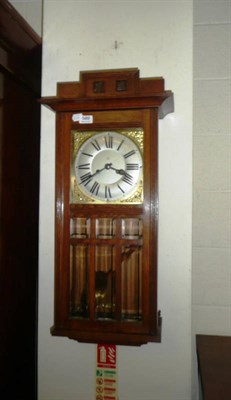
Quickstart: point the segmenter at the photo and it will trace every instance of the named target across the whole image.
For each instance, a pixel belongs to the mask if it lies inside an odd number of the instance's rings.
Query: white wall
[[[193,297],[193,335],[198,333],[214,335],[231,335],[231,0],[194,0],[194,170],[193,223],[193,277],[192,281]],[[193,372],[196,374],[196,367]]]
[[[194,311],[194,331],[211,334],[231,334],[231,234],[231,109],[231,0],[211,1],[195,1],[194,52],[195,56],[194,81],[194,233],[193,237],[194,273],[193,307]]]
[[[139,67],[142,77],[155,76],[164,76],[167,89],[173,90],[175,97],[175,112],[160,122],[159,162],[160,202],[159,246],[159,304],[163,317],[162,343],[145,345],[139,348],[118,346],[119,400],[191,400],[191,197],[192,109],[192,1],[172,0],[130,1],[102,0],[68,1],[44,0],[43,95],[55,95],[56,81],[68,81],[79,80],[79,70]],[[54,156],[55,126],[53,113],[43,107],[42,117],[41,150],[40,238],[39,315],[39,400],[94,400],[95,345],[81,344],[65,338],[51,337],[49,329],[53,322],[54,218]],[[115,40],[119,45],[115,50]]]

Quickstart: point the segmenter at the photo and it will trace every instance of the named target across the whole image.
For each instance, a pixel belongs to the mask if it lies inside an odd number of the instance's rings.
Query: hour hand
[[[122,169],[117,169],[113,167],[112,166],[113,165],[109,164],[110,166],[109,168],[115,171],[115,172],[120,175],[124,175],[127,173]]]
[[[115,172],[120,175],[126,175],[126,171],[125,171],[122,169],[115,169]]]

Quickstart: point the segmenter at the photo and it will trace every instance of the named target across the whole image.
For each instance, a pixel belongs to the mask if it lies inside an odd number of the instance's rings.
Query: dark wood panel
[[[0,311],[1,315],[0,334],[0,394],[3,399],[12,398],[20,400],[27,398],[32,400],[37,398],[37,283],[38,261],[38,216],[39,194],[39,159],[40,137],[40,109],[37,100],[40,94],[41,59],[37,56],[41,51],[41,40],[36,41],[28,26],[16,12],[8,2],[0,0],[0,148],[0,193],[1,197],[0,208],[1,227],[0,244]],[[35,43],[26,48],[27,38],[29,43]],[[37,51],[36,59],[34,56]]]
[[[231,337],[202,335],[197,335],[197,351],[200,377],[202,386],[203,400],[231,400]]]

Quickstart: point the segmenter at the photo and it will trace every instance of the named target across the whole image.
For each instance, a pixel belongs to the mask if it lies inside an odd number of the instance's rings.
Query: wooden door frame
[[[40,108],[37,100],[41,95],[41,58],[42,40],[7,0],[0,0],[0,71],[4,86],[1,92],[0,105],[1,109],[0,154],[0,172],[1,218],[0,255],[1,278],[6,284],[2,283],[0,305],[3,310],[1,322],[0,342],[1,346],[1,368],[4,373],[0,378],[1,395],[9,396],[13,393],[17,399],[27,398],[26,391],[31,393],[31,400],[37,400],[37,319],[38,253],[38,209],[39,187],[39,166]],[[32,204],[29,210],[31,225],[29,230],[33,231],[33,239],[28,238],[28,245],[33,247],[33,260],[31,264],[23,245],[26,262],[25,272],[22,276],[23,284],[23,291],[33,294],[29,303],[34,305],[28,310],[28,304],[23,303],[26,310],[22,310],[31,329],[20,324],[21,314],[17,319],[16,324],[11,312],[12,300],[9,300],[11,287],[21,293],[13,276],[18,265],[14,262],[8,263],[9,253],[8,244],[13,238],[8,234],[10,225],[4,215],[8,214],[9,205],[3,193],[12,194],[6,187],[6,173],[11,164],[9,147],[13,147],[10,142],[14,143],[14,139],[21,140],[17,117],[9,112],[12,105],[19,112],[23,110],[19,117],[24,123],[23,143],[27,149],[20,159],[20,152],[17,156],[20,162],[23,158],[23,171],[30,169],[31,177],[35,180],[34,191],[31,202]],[[29,366],[24,367],[19,355],[24,356],[23,351],[29,353],[28,362]],[[23,197],[28,195],[28,190],[21,186],[18,192]],[[28,264],[33,273],[24,283],[24,277],[27,273]],[[27,339],[33,335],[33,340],[28,340],[28,349],[21,350]],[[17,204],[14,203],[14,210],[10,210],[11,214],[17,213]],[[13,93],[8,96],[4,93],[13,87]],[[18,388],[18,380],[23,376],[23,384]],[[21,366],[21,371],[16,370],[15,361]],[[28,371],[30,367],[33,383],[28,377]],[[10,120],[10,129],[6,125],[6,121]],[[22,98],[27,99],[25,107]],[[20,231],[19,227],[15,225],[14,229]],[[8,360],[13,365],[8,368]],[[33,156],[33,169],[30,162]],[[28,292],[28,281],[30,286],[30,291]],[[17,179],[20,180],[20,174],[18,173]],[[8,319],[12,321],[9,325]]]
[[[3,68],[18,79],[19,79],[32,89],[32,90],[40,95],[41,81],[41,62],[42,40],[41,38],[7,0],[0,0],[0,62],[1,68]]]

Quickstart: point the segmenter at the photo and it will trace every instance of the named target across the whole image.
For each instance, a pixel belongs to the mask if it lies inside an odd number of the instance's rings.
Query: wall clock
[[[55,220],[55,313],[54,324],[51,330],[52,335],[64,336],[83,342],[140,345],[148,342],[161,340],[161,318],[157,303],[158,172],[158,119],[173,111],[173,96],[171,91],[165,91],[163,78],[139,78],[139,69],[126,69],[124,70],[92,71],[80,73],[80,82],[57,83],[57,96],[43,98],[41,102],[56,112],[56,197]]]

